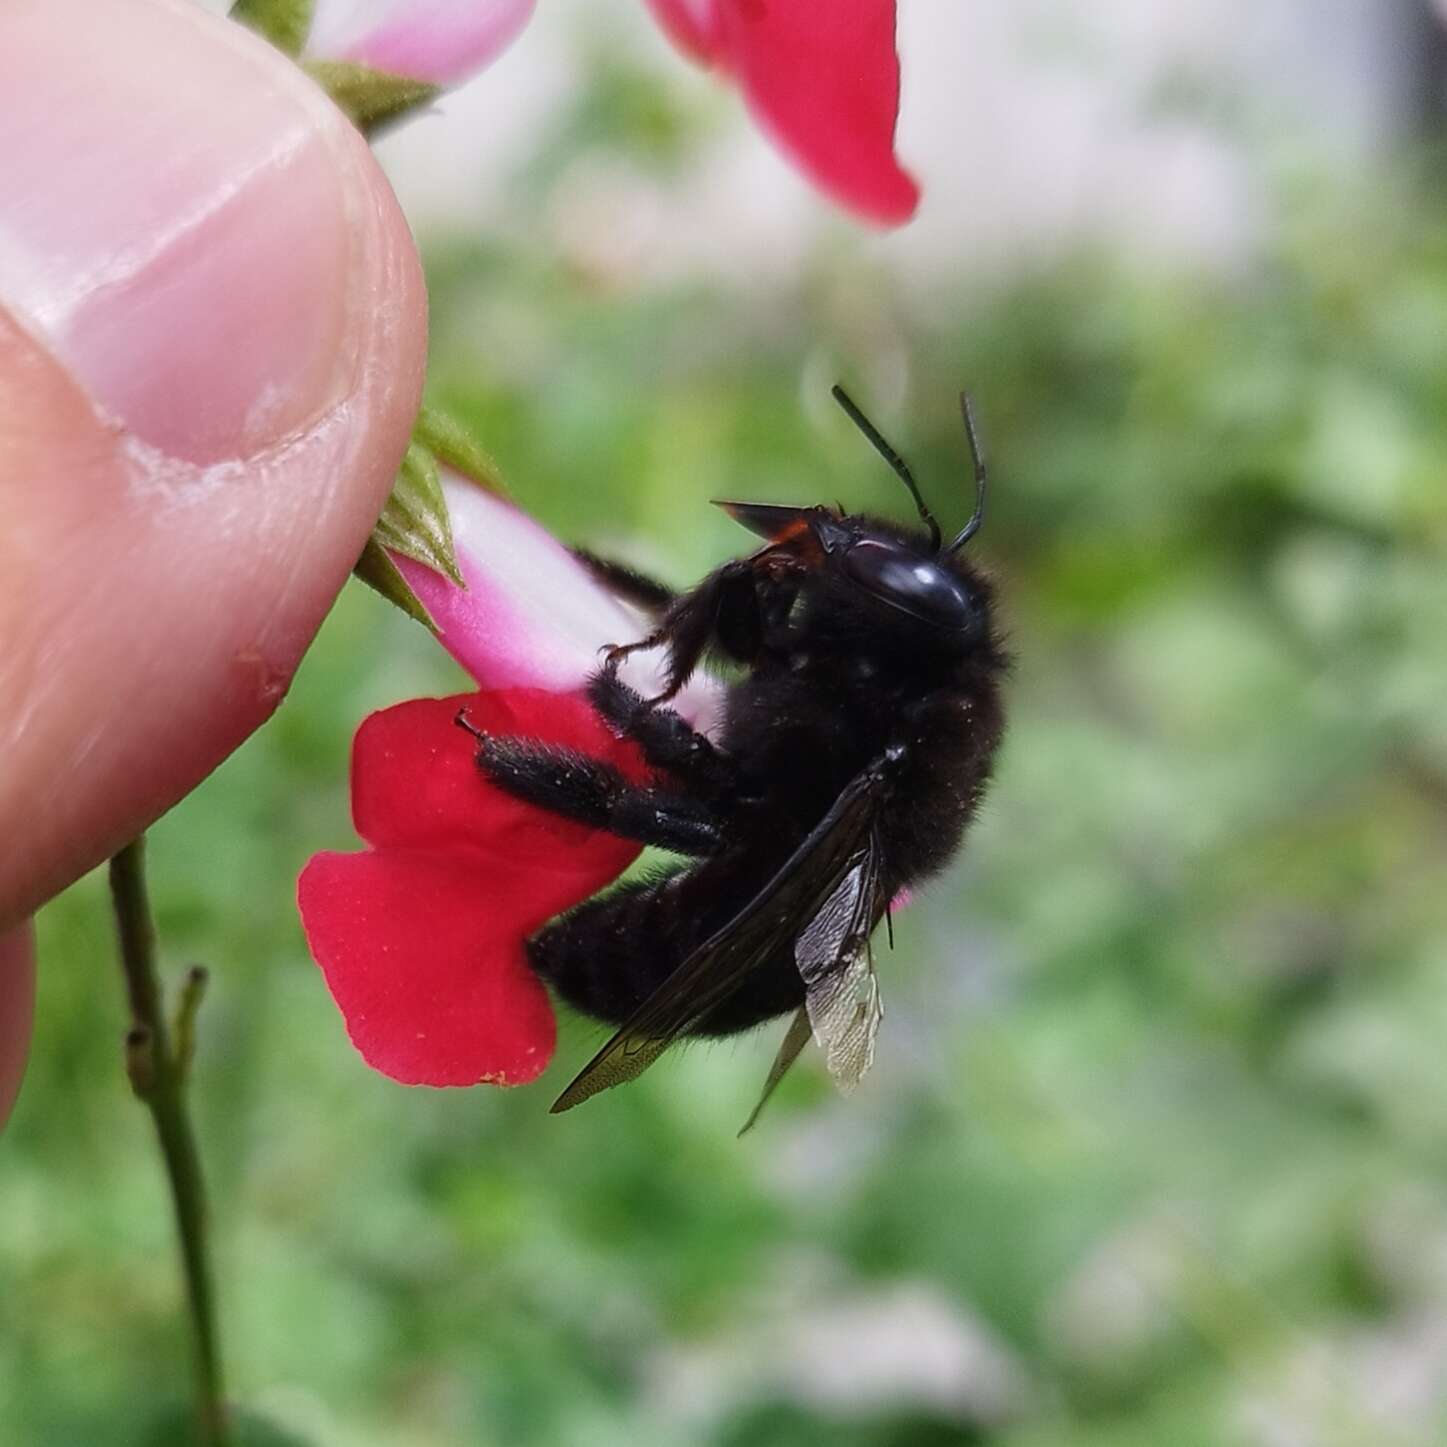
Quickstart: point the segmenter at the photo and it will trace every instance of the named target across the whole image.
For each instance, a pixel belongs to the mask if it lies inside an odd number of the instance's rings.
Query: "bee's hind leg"
[[[615,560],[601,557],[583,548],[570,548],[573,555],[601,585],[617,597],[652,614],[662,615],[674,601],[677,595],[674,589]]]
[[[582,824],[677,853],[699,856],[714,852],[722,841],[722,824],[705,802],[685,795],[633,785],[614,767],[575,751],[518,738],[498,738],[476,731],[460,715],[458,722],[478,738],[477,764],[484,776],[515,797]]]

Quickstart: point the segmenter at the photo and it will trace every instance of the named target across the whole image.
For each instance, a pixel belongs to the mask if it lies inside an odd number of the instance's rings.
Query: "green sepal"
[[[441,573],[460,587],[466,586],[455,557],[451,526],[436,460],[427,447],[415,440],[407,449],[394,487],[372,536],[390,551],[400,553]]]
[[[399,553],[440,573],[461,588],[467,587],[456,560],[450,519],[438,469],[439,459],[461,478],[500,495],[507,492],[496,464],[467,428],[450,414],[431,406],[423,406],[413,426],[413,440],[405,453],[393,490],[353,573],[410,617],[436,633],[436,625],[390,555]]]
[[[370,137],[380,128],[429,103],[440,93],[440,86],[374,69],[354,62],[316,60],[303,62],[303,68],[327,93],[338,106],[366,136]]]
[[[415,439],[408,447],[391,494],[354,571],[359,578],[415,620],[435,631],[435,624],[389,555],[400,554],[439,572],[459,587],[467,587],[455,557],[450,521],[434,452]],[[421,437],[422,429],[420,422],[413,437]]]
[[[374,537],[369,540],[353,571],[355,576],[411,618],[435,634],[438,630],[434,621],[381,544]]]
[[[229,12],[230,18],[249,27],[287,55],[300,56],[310,32],[313,15],[313,0],[236,0]]]
[[[487,490],[502,494],[507,492],[497,464],[462,423],[448,413],[424,404],[414,425],[413,438],[424,445],[441,461],[456,471],[466,480],[473,482]]]

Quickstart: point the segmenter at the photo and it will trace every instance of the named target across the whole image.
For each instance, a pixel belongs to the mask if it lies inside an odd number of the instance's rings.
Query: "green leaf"
[[[426,609],[385,550],[373,536],[368,542],[353,571],[355,576],[414,620],[435,633],[436,626]]]
[[[506,493],[506,488],[496,463],[464,425],[453,416],[435,407],[424,405],[414,426],[413,438],[429,449],[435,456],[467,479],[495,492]]]
[[[310,31],[313,13],[313,0],[236,0],[229,12],[230,17],[252,29],[283,52],[294,57],[301,53]]]
[[[307,61],[303,67],[364,134],[370,137],[380,128],[429,103],[439,94],[441,88],[432,84],[374,69],[357,63],[338,61]]]

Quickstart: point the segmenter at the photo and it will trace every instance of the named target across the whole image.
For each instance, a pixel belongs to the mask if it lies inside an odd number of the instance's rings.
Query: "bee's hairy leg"
[[[611,559],[601,557],[583,548],[574,547],[569,550],[595,579],[616,596],[650,613],[661,615],[672,603],[677,595],[674,589],[624,564]]]
[[[611,661],[588,681],[588,696],[599,715],[621,735],[637,743],[649,765],[675,773],[692,790],[712,800],[726,794],[734,780],[733,762],[675,711],[650,702],[618,677],[616,665]]]
[[[743,663],[751,660],[761,642],[762,630],[752,562],[736,560],[719,568],[693,589],[676,596],[651,634],[636,643],[607,650],[608,665],[613,666],[631,653],[663,645],[667,648],[666,685],[663,691],[648,702],[656,704],[672,700],[686,683],[710,646]]]
[[[616,645],[606,650],[607,667],[615,668],[629,655],[661,646],[667,648],[666,687],[648,703],[663,704],[676,696],[698,666],[705,652],[712,647],[738,662],[751,663],[762,644],[764,627],[753,560],[735,560],[717,569],[692,590],[674,595],[655,628],[644,638],[625,645]]]
[[[709,648],[714,648],[740,663],[751,663],[763,641],[763,627],[756,574],[752,560],[735,560],[720,567],[689,593],[680,595],[666,615],[659,631],[666,636],[669,646],[668,686],[656,702],[664,702],[673,697],[688,680]]]
[[[687,855],[700,856],[714,852],[722,842],[722,823],[704,801],[689,796],[632,784],[616,768],[578,752],[525,739],[479,734],[477,764],[483,775],[513,796],[579,823],[629,839]]]

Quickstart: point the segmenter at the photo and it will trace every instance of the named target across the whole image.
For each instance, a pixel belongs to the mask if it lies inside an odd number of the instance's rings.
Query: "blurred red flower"
[[[911,217],[919,200],[918,186],[895,160],[893,149],[900,90],[895,38],[896,0],[646,0],[657,21],[677,46],[693,58],[730,76],[739,87],[751,112],[778,145],[816,185],[854,214],[881,225],[899,225]],[[330,0],[318,0],[309,52],[316,56],[351,60],[437,84],[455,85],[485,67],[504,50],[532,17],[534,0]]]
[[[919,197],[918,186],[894,158],[894,137],[900,96],[899,65],[895,47],[896,0],[646,0],[661,25],[680,48],[703,63],[715,66],[735,78],[754,117],[815,184],[856,215],[883,225],[899,225],[913,216]]]

